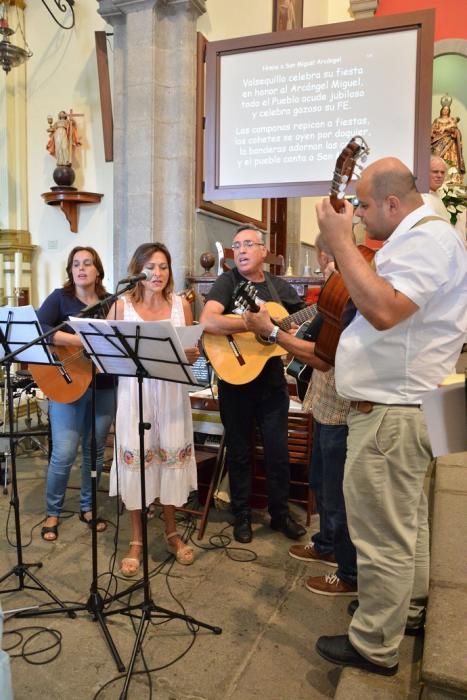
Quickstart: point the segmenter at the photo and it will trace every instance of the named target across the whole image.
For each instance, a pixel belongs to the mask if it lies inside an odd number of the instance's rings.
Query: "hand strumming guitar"
[[[319,359],[314,353],[315,343],[299,338],[295,336],[296,328],[291,328],[288,332],[278,328],[276,339],[277,344],[284,348],[287,352],[291,353],[303,362],[313,367],[322,371],[327,371],[331,368],[327,363]],[[266,305],[260,305],[259,312],[255,312],[245,311],[242,317],[248,330],[265,338],[270,336],[275,326],[268,312]]]
[[[271,318],[267,308],[264,304],[260,304],[258,312],[245,311],[242,316],[247,330],[266,338],[270,335],[275,325]]]

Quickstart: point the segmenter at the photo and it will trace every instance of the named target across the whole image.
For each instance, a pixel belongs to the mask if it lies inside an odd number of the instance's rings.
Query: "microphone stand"
[[[137,656],[141,649],[149,624],[153,618],[166,620],[176,619],[185,621],[195,627],[201,627],[211,631],[217,635],[222,634],[222,628],[204,622],[187,615],[158,606],[154,603],[151,593],[149,579],[147,527],[146,481],[144,457],[145,453],[145,431],[152,427],[144,418],[143,385],[144,378],[154,378],[165,379],[165,376],[157,376],[149,373],[139,355],[138,351],[141,327],[137,326],[135,348],[133,349],[127,339],[118,328],[112,327],[113,333],[109,338],[118,340],[125,353],[125,358],[133,362],[138,385],[138,430],[140,459],[139,460],[139,470],[141,497],[141,526],[143,577],[127,589],[118,593],[111,598],[112,602],[117,601],[143,587],[143,598],[141,602],[120,607],[115,610],[106,610],[102,615],[107,616],[119,614],[135,618],[139,616],[135,613],[140,610],[140,620],[125,677],[124,685],[118,700],[127,700],[127,695]],[[157,352],[151,348],[146,351],[152,360],[157,360]],[[176,361],[168,360],[169,364],[183,365],[178,356]],[[166,337],[163,343],[170,342]]]
[[[0,364],[5,364],[13,361],[18,354],[22,353],[31,347],[43,341],[67,325],[68,321],[63,321],[63,322],[41,334],[29,342],[16,349],[16,350],[5,355],[1,361]],[[120,296],[134,287],[138,280],[130,282],[123,288],[119,291],[102,299],[95,303],[87,306],[77,314],[78,319],[91,315],[104,306],[104,304],[111,305]],[[55,364],[60,365],[59,361]]]
[[[56,608],[40,609],[36,606],[20,610],[15,613],[17,618],[66,612],[70,618],[76,618],[76,612],[86,611],[93,615],[93,619],[98,621],[115,662],[119,672],[123,672],[125,668],[108,629],[103,615],[104,601],[98,589],[97,554],[97,533],[96,529],[97,507],[97,469],[96,465],[97,457],[96,434],[96,401],[95,368],[93,363],[92,368],[92,408],[91,449],[92,519],[91,538],[92,578],[90,590],[90,596],[85,604],[66,606],[27,569],[32,566],[42,567],[42,563],[30,564],[24,564],[22,560],[21,537],[19,511],[19,501],[17,488],[14,439],[10,435],[10,443],[12,474],[12,485],[13,493],[12,502],[15,512],[16,537],[18,556],[17,566],[4,576],[0,578],[0,583],[13,573],[19,577],[19,587],[5,592],[27,588],[39,588],[47,593],[60,607]],[[65,321],[59,325],[40,335],[32,341],[11,352],[4,357],[2,361],[6,366],[8,393],[8,399],[10,428],[13,424],[13,402],[10,378],[10,364],[16,356],[36,344],[43,341],[66,325]],[[84,317],[94,314],[105,305],[110,305],[122,294],[135,286],[136,280],[129,283],[120,291],[84,308],[77,317]],[[24,580],[26,574],[36,583],[36,587],[28,586]]]
[[[66,608],[63,602],[30,571],[31,567],[42,568],[42,562],[27,563],[23,562],[20,516],[20,505],[18,491],[16,463],[16,452],[15,435],[13,431],[14,420],[13,395],[11,380],[11,361],[5,363],[6,371],[6,383],[8,402],[9,438],[10,448],[11,481],[12,493],[10,502],[14,512],[15,531],[17,562],[7,573],[0,577],[0,584],[11,576],[15,575],[18,579],[17,587],[1,590],[1,594],[19,591],[26,589],[41,590],[59,605],[58,611],[67,613],[72,618],[76,618],[75,613]],[[5,345],[5,337],[2,332],[1,342]],[[35,585],[26,582],[29,578]],[[36,605],[28,609],[36,609]]]

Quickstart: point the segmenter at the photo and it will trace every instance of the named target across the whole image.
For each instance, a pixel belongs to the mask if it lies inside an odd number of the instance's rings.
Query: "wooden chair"
[[[229,248],[225,248],[218,240],[215,245],[218,253],[218,275],[224,271],[228,271],[234,265],[226,263],[228,261],[233,261],[234,257],[233,249]],[[267,251],[265,262],[265,264],[269,264],[271,273],[279,275],[283,275],[285,271],[285,265],[284,256],[280,254],[277,255]]]

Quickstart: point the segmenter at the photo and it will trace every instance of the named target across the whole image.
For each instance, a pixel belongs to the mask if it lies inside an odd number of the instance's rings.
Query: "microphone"
[[[118,285],[123,284],[135,284],[140,281],[146,280],[150,280],[152,278],[153,274],[152,270],[144,269],[141,273],[129,276],[118,281]]]

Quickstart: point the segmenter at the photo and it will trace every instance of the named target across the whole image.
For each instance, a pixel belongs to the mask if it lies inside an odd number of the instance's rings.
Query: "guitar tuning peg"
[[[365,154],[360,158],[360,162],[363,163],[365,163],[366,162],[368,158],[367,154]]]
[[[345,183],[341,183],[343,184],[340,184],[338,188],[339,192],[345,192],[346,188],[346,184]]]

